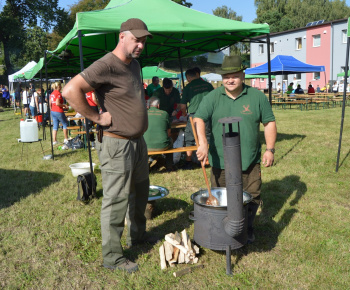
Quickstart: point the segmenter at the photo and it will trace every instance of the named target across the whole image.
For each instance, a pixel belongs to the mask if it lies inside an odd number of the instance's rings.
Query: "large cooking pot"
[[[246,205],[252,200],[252,196],[247,192],[243,192],[243,210],[245,214],[245,219],[242,233],[234,238],[228,235],[225,230],[223,221],[227,216],[227,199],[226,188],[221,187],[219,188],[211,188],[212,195],[217,198],[219,202],[219,206],[207,205],[206,200],[208,199],[209,195],[207,190],[201,190],[192,194],[191,197],[194,203],[194,211],[191,213],[189,218],[194,221],[194,241],[201,246],[214,250],[226,250],[226,246],[230,245],[232,249],[236,249],[245,245],[247,241],[247,227],[248,207]]]

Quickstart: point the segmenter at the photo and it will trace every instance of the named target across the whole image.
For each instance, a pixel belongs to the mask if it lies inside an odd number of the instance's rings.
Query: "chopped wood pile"
[[[172,233],[165,235],[165,241],[159,249],[161,266],[162,270],[167,268],[167,263],[171,267],[176,266],[173,264],[178,263],[194,264],[198,262],[198,257],[196,257],[196,254],[199,254],[199,248],[191,242],[191,241],[185,229],[179,234],[178,232]]]

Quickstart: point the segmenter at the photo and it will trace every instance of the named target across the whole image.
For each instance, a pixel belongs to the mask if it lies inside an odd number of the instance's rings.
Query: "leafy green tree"
[[[171,0],[174,2],[179,4],[183,6],[185,6],[189,8],[192,6],[192,3],[188,2],[185,0]]]
[[[350,14],[350,9],[346,4],[345,0],[302,0],[255,0],[257,18],[253,21],[256,23],[269,23],[271,32],[279,32],[297,28],[305,27],[305,25],[309,22],[320,20],[330,21],[345,18]]]
[[[47,0],[43,1],[29,0],[6,0],[5,4],[0,14],[0,42],[3,46],[4,56],[4,62],[6,69],[5,74],[10,74],[14,72],[12,61],[20,56],[23,49],[26,38],[26,33],[29,28],[39,25],[44,31],[48,31],[57,21],[59,16],[58,0]]]

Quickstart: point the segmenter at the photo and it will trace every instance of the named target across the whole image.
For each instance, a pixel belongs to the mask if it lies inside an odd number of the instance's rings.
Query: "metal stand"
[[[22,147],[21,160],[22,162],[23,153],[24,143],[33,143],[40,142],[41,147],[43,155],[44,157],[44,150],[42,144],[42,139],[38,139],[38,141],[28,142],[24,142],[18,141],[22,143]],[[28,146],[27,148],[27,165],[28,163]]]
[[[226,274],[228,275],[232,275],[231,260],[231,247],[232,246],[228,245],[226,247]]]

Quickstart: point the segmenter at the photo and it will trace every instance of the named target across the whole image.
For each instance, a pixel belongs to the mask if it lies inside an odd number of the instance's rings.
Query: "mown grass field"
[[[22,144],[16,142],[20,135],[20,116],[16,116],[9,108],[0,114],[1,155],[0,160],[0,288],[6,289],[216,289],[348,289],[350,284],[350,177],[350,107],[346,112],[339,172],[335,172],[341,117],[341,107],[306,111],[295,110],[275,110],[278,129],[278,140],[276,145],[275,166],[262,169],[263,186],[262,195],[264,203],[256,220],[256,242],[232,252],[233,277],[225,274],[226,261],[224,253],[202,248],[199,261],[205,267],[179,278],[173,277],[172,272],[188,267],[183,265],[161,271],[158,253],[159,244],[155,246],[139,246],[125,251],[125,256],[138,262],[141,271],[131,275],[102,268],[100,221],[99,217],[102,198],[101,173],[96,169],[98,181],[98,198],[86,205],[76,201],[77,183],[68,166],[73,163],[88,160],[88,152],[83,150],[55,151],[55,160],[43,160],[40,143],[24,144],[23,157],[21,161]],[[163,186],[170,190],[169,196],[156,202],[156,217],[146,224],[150,232],[163,236],[168,233],[186,229],[192,238],[194,227],[188,216],[193,207],[190,195],[205,186],[201,168],[190,171],[179,170],[169,173],[153,172],[150,176],[151,184]],[[47,140],[43,141],[44,150],[50,149],[49,132],[46,128]],[[92,151],[93,161],[99,164],[96,152]],[[59,141],[63,141],[62,131],[59,131]]]

